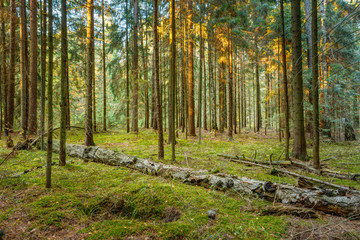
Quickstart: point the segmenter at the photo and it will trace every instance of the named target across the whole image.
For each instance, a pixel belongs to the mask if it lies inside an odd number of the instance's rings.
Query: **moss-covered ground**
[[[274,204],[255,197],[221,192],[183,184],[179,182],[147,175],[125,168],[108,166],[68,157],[66,167],[53,166],[53,188],[45,189],[45,169],[36,167],[45,165],[46,152],[33,150],[31,151],[20,151],[14,156],[0,165],[0,233],[4,230],[6,239],[274,239],[291,238],[294,231],[294,221],[297,225],[324,226],[329,224],[329,215],[321,215],[319,219],[309,221],[287,216],[261,216],[261,210]],[[186,138],[181,133],[178,139],[176,150],[177,160],[176,165],[208,170],[210,172],[221,172],[258,179],[296,184],[296,178],[272,176],[269,171],[256,167],[251,167],[227,161],[217,155],[219,154],[242,155],[253,157],[256,151],[256,159],[269,161],[270,153],[275,161],[281,154],[285,145],[279,142],[275,135],[268,136],[251,133],[236,135],[234,141],[230,141],[224,136],[204,131],[201,146],[197,137]],[[129,134],[121,130],[94,134],[97,145],[135,156],[157,160],[157,134],[151,130],[143,130],[138,134]],[[355,173],[360,171],[360,142],[344,143],[323,142],[321,150],[321,158],[332,158],[327,161],[328,167],[338,171]],[[68,134],[68,142],[81,144],[84,138],[82,130],[70,130]],[[326,180],[360,189],[360,184],[355,181],[331,179]],[[359,239],[357,229],[349,229],[345,239]],[[205,212],[214,208],[218,214],[215,220],[209,220]],[[0,154],[3,159],[10,150],[5,147],[4,140],[1,140]],[[181,218],[172,222],[166,221],[169,210]],[[170,146],[166,143],[164,163],[170,163]],[[58,155],[53,153],[53,162],[58,163]],[[14,178],[19,173],[29,169],[33,170]],[[15,143],[19,136],[14,136]],[[308,153],[311,157],[311,146]],[[306,174],[313,177],[320,177]]]

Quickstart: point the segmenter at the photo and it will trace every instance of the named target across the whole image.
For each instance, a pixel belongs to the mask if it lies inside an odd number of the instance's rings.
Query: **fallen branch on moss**
[[[94,162],[115,166],[122,166],[142,172],[151,175],[174,179],[184,183],[212,189],[235,192],[243,194],[256,195],[267,200],[278,202],[285,204],[294,204],[303,206],[325,212],[346,217],[357,216],[360,212],[360,195],[350,191],[344,191],[346,195],[336,195],[336,191],[331,191],[333,195],[328,194],[321,189],[314,190],[306,189],[302,189],[294,186],[256,180],[247,178],[224,174],[210,174],[204,170],[197,170],[169,165],[135,157],[129,156],[125,154],[95,146],[88,147],[83,145],[67,144],[66,151],[68,155]],[[55,152],[59,152],[59,146],[58,142],[54,142],[53,148]]]
[[[235,156],[224,154],[219,154],[217,155],[231,160],[237,160],[249,162],[264,165],[275,165],[285,167],[297,167],[312,173],[319,175],[324,176],[341,179],[345,179],[357,181],[360,179],[360,174],[350,174],[334,172],[328,169],[322,169],[320,170],[316,169],[309,165],[294,158],[289,158],[292,160],[290,161],[264,161],[254,160],[248,159],[242,156]]]

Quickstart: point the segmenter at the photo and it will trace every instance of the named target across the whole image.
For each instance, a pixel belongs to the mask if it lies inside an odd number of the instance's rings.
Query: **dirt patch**
[[[173,222],[179,220],[182,215],[181,211],[176,208],[172,206],[165,208],[163,214],[163,221],[166,223]]]
[[[310,240],[331,239],[352,240],[356,240],[360,239],[360,221],[351,221],[348,219],[337,217],[329,216],[331,217],[324,216],[325,223],[321,223],[315,220],[307,220],[305,221],[298,218],[292,218],[290,227],[286,238],[283,239],[300,240],[306,239]]]

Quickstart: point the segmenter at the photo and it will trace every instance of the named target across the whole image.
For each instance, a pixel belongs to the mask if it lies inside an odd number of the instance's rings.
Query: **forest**
[[[360,0],[56,0],[0,0],[0,239],[209,239],[360,239]]]

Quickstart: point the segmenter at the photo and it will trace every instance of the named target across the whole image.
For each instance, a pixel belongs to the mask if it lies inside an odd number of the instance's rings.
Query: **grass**
[[[45,190],[45,168],[39,168],[15,178],[8,178],[0,180],[0,229],[4,229],[8,237],[22,239],[26,238],[37,239],[50,238],[65,239],[69,238],[80,239],[123,239],[127,237],[152,237],[156,239],[280,239],[286,237],[293,218],[286,216],[260,216],[260,210],[273,204],[251,196],[221,192],[183,184],[179,182],[146,175],[126,168],[108,166],[68,157],[66,167],[53,166],[53,187]],[[176,165],[201,169],[206,169],[210,172],[221,172],[265,180],[295,183],[295,179],[271,176],[269,171],[221,160],[217,155],[221,153],[251,157],[256,149],[258,159],[267,160],[272,152],[277,159],[284,147],[273,137],[250,134],[238,136],[231,142],[207,132],[200,147],[196,138],[185,139],[182,134],[178,139]],[[142,130],[140,135],[128,134],[122,131],[95,134],[95,141],[97,145],[123,152],[130,155],[156,160],[157,150],[156,133],[150,130]],[[360,148],[356,143],[323,144],[321,154],[322,158],[335,157],[330,162],[330,167],[337,168],[345,172],[360,172],[359,165],[352,165],[356,160],[359,164]],[[0,166],[0,174],[8,176],[45,164],[46,153],[39,151],[20,151],[17,155]],[[180,220],[164,223],[164,210],[169,206],[181,212]],[[84,138],[82,131],[70,131],[67,141],[81,144]],[[205,212],[211,209],[217,209],[217,219],[210,222]],[[170,164],[170,146],[165,144],[165,162]],[[334,182],[359,187],[358,182],[333,180]],[[10,151],[4,147],[0,149],[2,157]],[[53,153],[53,161],[58,162],[58,155]],[[326,224],[326,220],[320,218],[319,223]],[[4,146],[3,140],[0,144]]]

